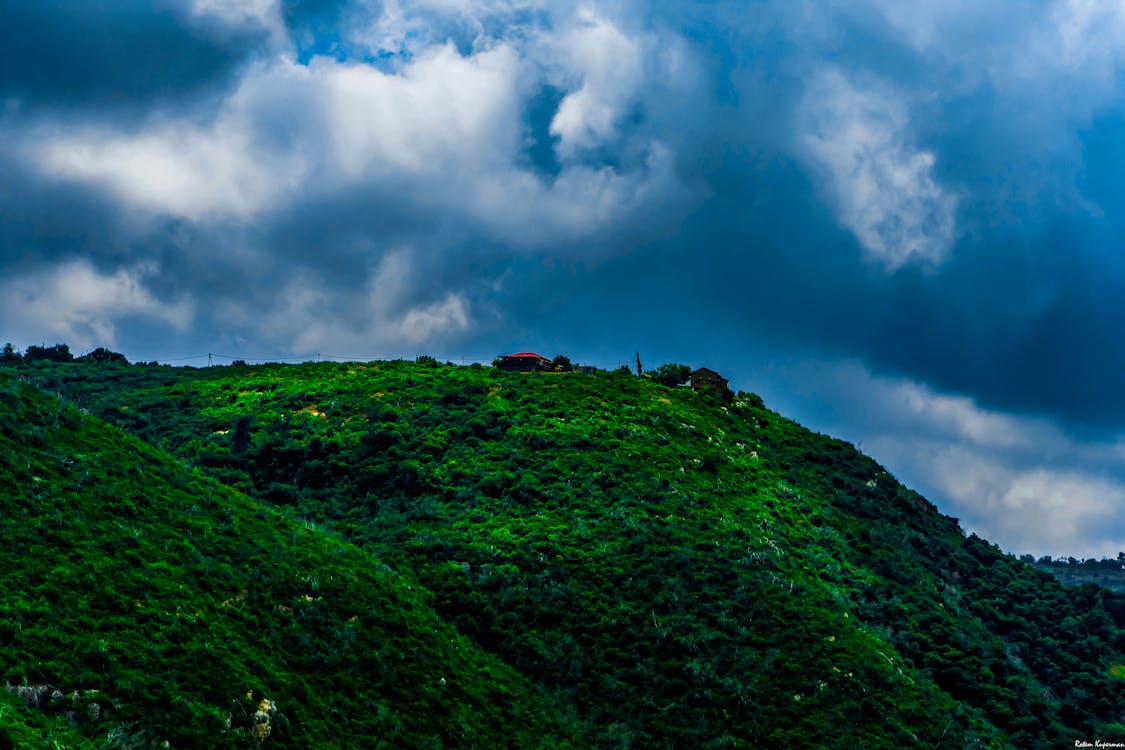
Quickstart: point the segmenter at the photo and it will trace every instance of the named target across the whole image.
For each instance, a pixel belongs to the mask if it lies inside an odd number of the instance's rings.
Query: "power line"
[[[183,357],[173,358],[163,358],[156,361],[167,362],[186,361],[196,359],[201,359],[210,355],[195,355]]]

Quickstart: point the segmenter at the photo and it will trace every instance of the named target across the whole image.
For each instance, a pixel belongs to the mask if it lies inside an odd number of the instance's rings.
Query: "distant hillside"
[[[1070,589],[973,536],[847,444],[808,431],[763,407],[751,393],[728,400],[621,374],[516,374],[432,362],[196,368],[36,363],[19,371],[209,475],[299,519],[321,524],[427,588],[435,615],[550,694],[557,710],[574,716],[581,740],[600,747],[755,748],[768,746],[849,747],[1061,747],[1082,739],[1125,737],[1120,707],[1125,704],[1125,605],[1100,588]]]
[[[1087,584],[1094,584],[1111,590],[1120,594],[1125,594],[1125,563],[1120,557],[1116,559],[1087,559],[1083,560],[1042,558],[1037,561],[1028,558],[1027,562],[1037,569],[1050,574],[1066,586],[1079,586]]]
[[[0,590],[0,747],[133,748],[169,746],[173,748],[567,747],[571,733],[544,704],[546,698],[506,665],[479,650],[433,614],[432,597],[411,578],[392,571],[376,557],[310,525],[300,523],[188,470],[169,456],[46,395],[0,370]]]

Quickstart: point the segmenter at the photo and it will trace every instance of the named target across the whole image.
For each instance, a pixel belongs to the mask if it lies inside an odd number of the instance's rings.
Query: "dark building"
[[[518,372],[551,371],[551,360],[533,352],[521,352],[508,355],[501,355],[496,362],[496,367],[501,370]]]
[[[696,369],[691,373],[690,386],[693,390],[698,391],[705,389],[710,389],[722,392],[728,390],[728,380],[715,371],[705,367]]]

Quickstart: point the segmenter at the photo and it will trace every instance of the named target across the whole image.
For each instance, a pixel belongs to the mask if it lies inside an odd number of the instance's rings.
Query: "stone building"
[[[721,392],[728,390],[728,380],[715,371],[705,367],[701,367],[692,372],[690,378],[690,386],[693,390],[698,391],[705,389],[709,389]]]

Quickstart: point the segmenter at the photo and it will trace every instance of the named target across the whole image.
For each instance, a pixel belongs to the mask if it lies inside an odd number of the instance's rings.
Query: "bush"
[[[740,391],[737,395],[737,397],[748,405],[754,408],[764,408],[764,401],[758,394],[750,392],[751,393]]]

